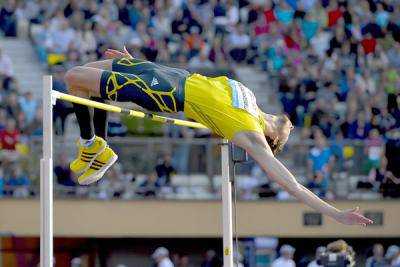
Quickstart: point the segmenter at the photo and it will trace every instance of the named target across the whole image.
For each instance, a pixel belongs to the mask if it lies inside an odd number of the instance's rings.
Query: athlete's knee
[[[64,80],[68,86],[72,85],[76,85],[79,81],[81,74],[82,76],[81,72],[83,71],[82,67],[78,66],[70,69],[66,72],[64,76]]]
[[[64,77],[64,81],[65,81],[68,87],[83,87],[81,86],[82,82],[88,77],[86,77],[87,73],[86,68],[82,66],[77,66],[72,68],[67,71]]]
[[[85,76],[85,67],[77,66],[68,70],[65,75],[64,78],[65,83],[67,84],[68,92],[73,95],[78,95],[81,90],[82,92],[82,88],[81,83]]]
[[[100,68],[98,67],[100,67],[98,63],[96,62],[90,62],[83,65],[83,67]]]

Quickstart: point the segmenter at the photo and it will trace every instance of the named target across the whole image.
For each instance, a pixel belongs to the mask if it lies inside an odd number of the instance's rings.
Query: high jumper
[[[91,62],[81,66],[74,67],[66,72],[65,79],[70,94],[104,103],[105,101],[132,102],[152,112],[161,112],[174,113],[183,111],[186,117],[206,126],[219,136],[227,139],[243,149],[257,162],[273,181],[277,182],[280,186],[301,202],[343,224],[365,226],[374,222],[361,214],[358,207],[347,210],[339,210],[318,197],[298,182],[290,172],[275,156],[284,146],[293,127],[289,119],[284,115],[273,115],[264,113],[258,108],[254,94],[241,83],[223,76],[213,78],[194,73],[181,69],[169,67],[144,60],[133,58],[124,47],[123,51],[108,49],[104,54],[110,59],[99,61]],[[72,171],[79,174],[78,180],[79,184],[89,184],[99,180],[118,158],[115,152],[106,143],[107,121],[107,111],[95,108],[92,117],[87,106],[73,103],[74,109],[80,129],[80,139],[77,143],[78,149],[77,158],[69,164]]]

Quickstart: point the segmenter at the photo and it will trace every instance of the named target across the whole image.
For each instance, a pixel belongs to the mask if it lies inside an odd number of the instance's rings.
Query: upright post
[[[223,267],[233,267],[233,238],[232,215],[232,195],[233,165],[232,156],[230,152],[228,140],[223,140],[221,147],[222,176],[222,215],[223,237]]]
[[[40,201],[41,209],[40,220],[41,224],[40,239],[40,267],[53,267],[53,162],[52,158],[53,150],[53,110],[52,87],[52,76],[47,75],[43,77],[43,101],[42,105],[43,111],[43,158],[41,159],[40,178]]]

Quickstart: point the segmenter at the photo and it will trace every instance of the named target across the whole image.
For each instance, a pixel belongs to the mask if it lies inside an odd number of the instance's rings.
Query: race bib
[[[256,117],[260,116],[259,115],[259,111],[258,107],[256,103],[256,99],[252,91],[250,90],[240,82],[230,79],[229,78],[229,83],[232,90],[232,106],[235,108],[243,109],[252,115]]]

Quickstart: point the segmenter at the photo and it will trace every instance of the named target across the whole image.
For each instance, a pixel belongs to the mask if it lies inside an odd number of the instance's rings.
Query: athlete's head
[[[287,116],[283,114],[279,115],[272,115],[264,113],[265,127],[264,134],[267,141],[274,155],[275,155],[281,151],[286,143],[290,134],[290,131],[294,128],[291,122]]]

